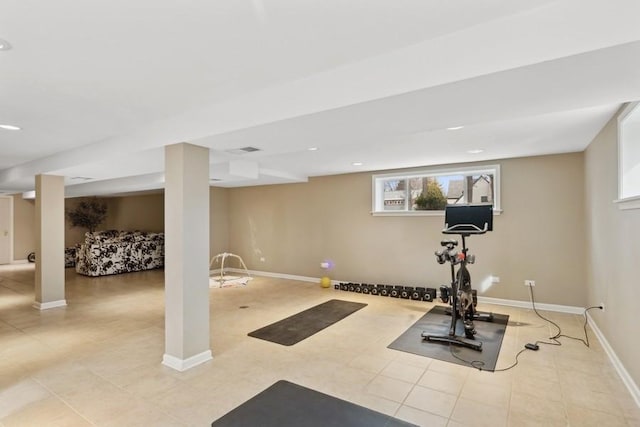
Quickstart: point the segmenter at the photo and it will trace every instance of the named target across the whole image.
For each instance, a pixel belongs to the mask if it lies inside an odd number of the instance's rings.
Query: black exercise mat
[[[471,364],[463,361],[474,362],[475,366],[487,370],[494,370],[506,328],[509,316],[493,313],[493,322],[474,321],[476,331],[475,342],[482,342],[482,351],[478,351],[464,347],[449,344],[440,342],[422,340],[422,333],[427,332],[432,335],[448,335],[451,321],[451,316],[445,313],[446,306],[435,306],[398,338],[387,347],[389,348],[467,366]],[[457,323],[457,335],[464,338],[464,325],[460,319]],[[463,360],[456,359],[451,352]]]
[[[211,427],[333,427],[405,427],[414,425],[366,408],[296,384],[281,380],[231,411],[212,423]]]
[[[366,306],[367,304],[346,301],[333,299],[318,305],[282,320],[251,332],[247,335],[257,338],[288,346],[290,346],[309,337]]]

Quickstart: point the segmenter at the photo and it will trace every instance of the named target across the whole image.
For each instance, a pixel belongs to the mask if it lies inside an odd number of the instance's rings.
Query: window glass
[[[640,197],[640,103],[633,103],[628,106],[620,116],[618,126],[619,174],[619,198],[624,199]]]
[[[383,197],[384,202],[383,205],[385,211],[402,211],[406,210],[406,184],[404,179],[394,179],[383,180],[383,186],[384,190]]]
[[[447,205],[458,204],[492,204],[495,210],[499,210],[498,187],[499,166],[495,165],[483,169],[471,168],[460,168],[453,170],[414,172],[410,175],[373,175],[373,182],[373,213],[412,213],[439,212],[444,210]]]

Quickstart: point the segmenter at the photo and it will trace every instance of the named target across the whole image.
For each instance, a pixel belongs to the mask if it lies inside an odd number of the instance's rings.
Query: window
[[[621,209],[635,209],[640,208],[640,102],[636,102],[628,105],[618,117],[618,172],[619,176],[618,195]]]
[[[386,174],[373,176],[373,214],[392,215],[441,213],[447,205],[460,204],[492,204],[496,211],[500,210],[499,195],[499,164],[478,168],[463,168],[419,171],[408,174]]]

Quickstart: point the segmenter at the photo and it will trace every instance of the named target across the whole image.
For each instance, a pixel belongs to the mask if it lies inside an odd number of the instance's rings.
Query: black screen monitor
[[[444,233],[453,233],[457,234],[461,233],[480,234],[484,233],[488,231],[492,231],[493,219],[493,209],[492,205],[448,205],[445,209],[445,228]]]

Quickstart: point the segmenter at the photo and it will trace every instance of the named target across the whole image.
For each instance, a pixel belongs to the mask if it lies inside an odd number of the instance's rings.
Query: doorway
[[[0,264],[10,264],[12,261],[12,236],[13,232],[12,215],[12,197],[8,196],[0,196]]]

